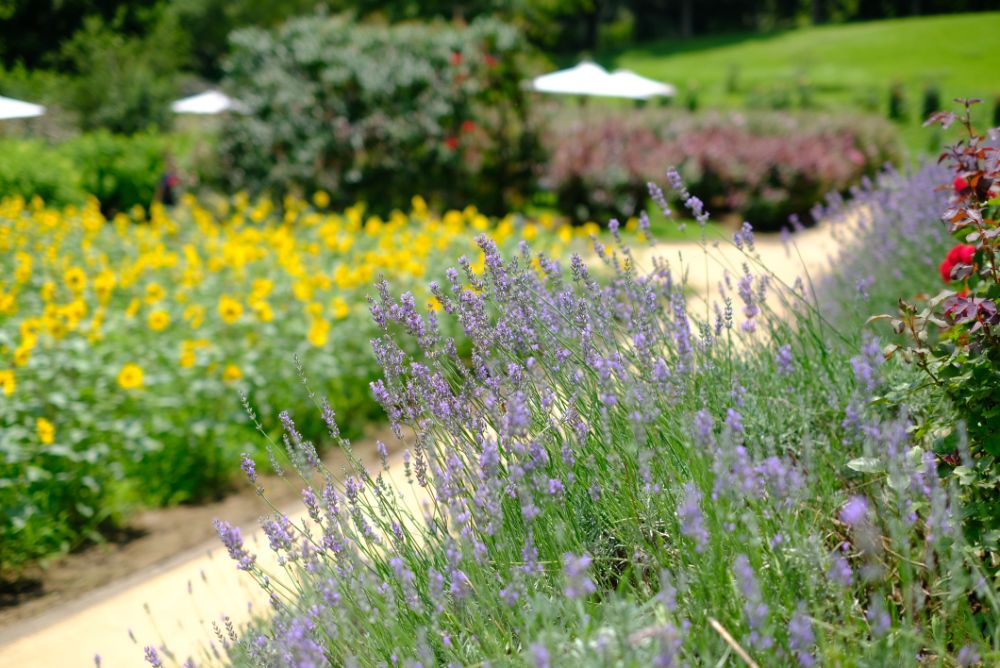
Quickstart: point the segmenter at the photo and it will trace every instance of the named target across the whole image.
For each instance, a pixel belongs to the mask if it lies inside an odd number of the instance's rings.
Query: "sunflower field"
[[[187,197],[173,210],[137,208],[105,219],[95,200],[83,207],[49,208],[40,200],[7,199],[0,202],[0,466],[0,570],[14,570],[38,558],[72,548],[123,521],[129,508],[202,501],[225,493],[241,451],[259,448],[242,395],[266,432],[279,429],[278,410],[289,409],[305,435],[321,445],[327,428],[310,405],[292,403],[306,375],[318,402],[326,396],[345,431],[356,433],[379,413],[368,386],[379,370],[368,344],[374,331],[366,300],[380,276],[402,290],[410,289],[418,308],[441,308],[422,285],[456,256],[468,254],[470,272],[483,272],[483,258],[471,238],[485,229],[503,245],[541,237],[553,252],[594,229],[557,226],[548,218],[529,223],[513,216],[491,220],[472,207],[436,215],[416,196],[409,212],[395,211],[385,219],[367,214],[362,204],[332,213],[327,193],[319,192],[309,201],[298,198],[252,200],[243,194],[209,203]]]

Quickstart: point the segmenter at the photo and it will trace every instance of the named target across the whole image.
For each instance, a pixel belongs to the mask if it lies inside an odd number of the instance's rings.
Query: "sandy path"
[[[202,546],[178,555],[167,562],[108,585],[64,606],[0,631],[0,668],[95,666],[95,655],[100,655],[102,667],[113,668],[144,665],[144,645],[166,646],[178,665],[191,656],[199,666],[218,664],[210,650],[211,645],[220,646],[212,622],[225,634],[224,617],[228,616],[238,630],[250,620],[253,613],[268,609],[266,597],[250,576],[237,570],[225,550],[216,539]],[[247,547],[258,556],[258,563],[273,575],[281,572],[268,548],[268,540],[256,525],[241,527]],[[404,477],[402,450],[391,454],[387,473],[389,484],[398,490],[412,490]],[[292,522],[299,524],[306,520],[300,504],[286,509]],[[410,492],[403,500],[409,509],[419,515],[418,495]],[[160,654],[168,666],[174,664],[162,649]],[[266,514],[268,508],[261,502],[261,515]]]
[[[0,668],[93,666],[95,653],[101,655],[101,666],[109,668],[143,665],[143,644],[166,645],[178,664],[192,656],[200,666],[214,663],[209,647],[219,642],[211,625],[214,621],[224,632],[223,616],[227,614],[237,628],[249,620],[253,611],[268,607],[260,590],[248,575],[237,571],[220,544],[216,540],[179,555],[165,563],[113,583],[63,607],[0,630]],[[846,234],[843,225],[824,224],[796,235],[794,248],[790,249],[775,235],[757,235],[754,254],[779,280],[791,284],[797,277],[816,276],[827,270],[830,256]],[[693,303],[715,294],[726,270],[736,278],[747,258],[729,243],[710,244],[707,263],[704,249],[697,243],[683,242],[632,250],[640,270],[650,269],[653,257],[660,256],[675,266],[686,267]],[[248,545],[262,563],[273,567],[265,536],[254,526],[242,527]],[[413,490],[404,480],[400,451],[390,461],[389,477],[398,490]],[[302,520],[301,506],[289,509],[296,524]],[[413,509],[419,504],[411,492],[405,501]]]

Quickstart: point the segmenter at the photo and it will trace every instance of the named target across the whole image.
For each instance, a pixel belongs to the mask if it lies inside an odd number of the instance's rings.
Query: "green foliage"
[[[899,314],[875,316],[876,320],[888,320],[895,332],[907,342],[889,345],[886,352],[889,357],[898,354],[924,372],[924,382],[931,382],[947,397],[964,424],[968,437],[967,446],[954,439],[944,445],[943,454],[951,458],[954,471],[965,492],[969,514],[966,527],[975,546],[1000,551],[1000,471],[996,465],[1000,457],[1000,314],[996,305],[1000,295],[1000,226],[1000,174],[990,133],[978,135],[972,124],[971,108],[977,101],[965,100],[963,113],[935,112],[928,121],[947,128],[956,122],[964,127],[965,138],[940,156],[952,170],[951,194],[948,207],[943,216],[951,236],[969,243],[956,244],[939,265],[940,276],[951,288],[918,305],[911,299],[899,299]]]
[[[325,190],[341,205],[360,200],[379,211],[405,207],[414,192],[444,206],[473,203],[491,212],[504,212],[518,204],[531,185],[538,148],[526,93],[522,90],[524,40],[514,28],[491,19],[478,20],[463,29],[441,25],[362,26],[340,18],[315,17],[293,20],[277,31],[245,30],[233,35],[234,52],[227,68],[229,86],[251,113],[229,117],[219,139],[225,175],[231,188],[275,192]]]
[[[175,79],[185,60],[188,47],[185,37],[174,21],[164,19],[156,22],[153,30],[142,38],[125,35],[118,24],[106,24],[92,16],[85,21],[82,28],[63,46],[62,55],[75,71],[63,100],[64,105],[78,113],[82,129],[104,128],[113,132],[130,134],[151,128],[164,128],[170,124],[169,102],[176,94]]]
[[[187,36],[189,40],[191,65],[199,75],[216,80],[222,73],[222,61],[228,50],[229,35],[235,30],[253,26],[265,28],[271,28],[291,17],[307,14],[323,5],[313,0],[284,0],[280,2],[262,2],[255,0],[171,0],[163,11],[177,21],[178,26]]]
[[[164,172],[167,157],[172,158],[181,177],[182,191],[202,193],[220,182],[214,134],[197,129],[163,134],[144,132],[129,136],[116,135],[104,130],[81,134],[60,142],[48,142],[38,139],[0,138],[3,153],[11,159],[0,162],[0,195],[29,198],[37,195],[54,207],[81,203],[89,196],[96,197],[106,215],[126,211],[135,206],[149,207]]]
[[[104,130],[85,134],[62,145],[59,151],[71,160],[80,174],[81,185],[87,193],[96,197],[105,212],[125,211],[136,205],[147,207],[152,203],[158,182],[163,175],[165,154],[168,144],[167,137],[152,133],[141,133],[130,137],[114,135]]]
[[[84,201],[86,194],[78,168],[68,156],[54,149],[42,140],[0,139],[0,154],[3,158],[0,162],[0,193],[7,195],[19,195],[27,199],[38,197],[58,205],[79,204]]]
[[[888,107],[888,114],[889,118],[895,121],[905,121],[908,114],[908,105],[906,99],[905,89],[901,83],[896,82],[892,84],[889,90]]]

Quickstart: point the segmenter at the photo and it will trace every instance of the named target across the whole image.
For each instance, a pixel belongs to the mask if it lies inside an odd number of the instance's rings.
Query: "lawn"
[[[898,82],[904,87],[909,117],[901,127],[909,148],[918,150],[929,145],[928,133],[918,129],[922,90],[931,84],[939,88],[943,105],[960,96],[976,96],[985,99],[978,118],[988,120],[995,97],[1000,94],[1000,77],[988,40],[969,39],[970,35],[996,34],[1000,29],[1000,12],[899,19],[805,28],[764,34],[737,34],[684,41],[667,40],[644,43],[620,51],[600,54],[598,60],[608,67],[633,69],[640,74],[676,84],[683,101],[694,88],[701,106],[745,106],[781,104],[785,98],[792,106],[800,106],[802,87],[808,88],[811,105],[832,109],[851,108],[887,113],[890,86]]]

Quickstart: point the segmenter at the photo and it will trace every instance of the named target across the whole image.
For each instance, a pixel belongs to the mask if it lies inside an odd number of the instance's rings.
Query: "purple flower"
[[[959,651],[956,658],[958,663],[962,668],[966,668],[980,662],[980,655],[974,646],[970,645],[964,645]]]
[[[741,328],[746,332],[751,334],[756,331],[756,317],[759,313],[759,308],[755,302],[756,298],[753,289],[753,277],[749,270],[748,266],[744,264],[744,273],[737,282],[737,291],[744,304],[743,311],[746,320],[742,323]]]
[[[228,522],[216,519],[213,524],[218,534],[229,554],[230,558],[237,562],[237,567],[241,570],[250,571],[253,567],[256,557],[245,549],[239,528],[234,526]]]
[[[874,601],[866,612],[866,618],[869,623],[873,636],[877,638],[884,637],[891,627],[892,620],[889,614],[885,609],[884,605],[880,599],[875,599]]]
[[[676,628],[672,625],[668,623],[662,627],[657,635],[658,643],[658,650],[653,659],[652,665],[656,668],[679,668],[683,665],[681,661],[682,637]]]
[[[834,583],[843,587],[848,587],[852,584],[853,572],[846,558],[837,552],[834,552],[831,556],[830,566],[827,572],[827,577]]]
[[[681,522],[681,533],[695,542],[695,551],[699,553],[703,552],[709,541],[709,533],[704,524],[704,517],[701,509],[702,493],[692,481],[684,484],[684,498],[677,510],[677,515]]]
[[[563,592],[568,599],[578,599],[588,596],[596,591],[596,587],[589,574],[592,558],[586,553],[578,557],[569,552],[563,555],[563,573],[565,581]]]
[[[725,423],[732,435],[737,438],[742,437],[745,433],[745,431],[741,414],[733,408],[728,408]]]
[[[535,668],[551,668],[551,657],[548,649],[543,643],[533,643],[530,648],[531,659]]]
[[[850,526],[854,527],[859,525],[866,520],[868,509],[868,503],[865,497],[858,495],[853,496],[845,503],[840,512],[840,517],[843,522]]]
[[[778,373],[783,376],[788,376],[792,374],[794,370],[794,359],[790,344],[780,346],[775,356],[775,362],[777,366]]]
[[[650,197],[654,202],[658,206],[665,216],[669,218],[672,214],[663,191],[659,185],[653,182],[648,182],[647,185]]]
[[[794,653],[799,665],[803,668],[810,668],[817,663],[812,653],[815,643],[815,637],[812,627],[812,622],[808,615],[805,603],[800,602],[788,624],[788,639],[789,648]]]
[[[736,557],[734,564],[734,568],[737,584],[744,599],[743,611],[750,631],[747,641],[751,646],[759,650],[766,650],[771,648],[775,642],[769,634],[767,627],[769,616],[769,608],[763,600],[756,577],[747,557],[741,554]]]
[[[257,480],[257,475],[255,463],[248,453],[242,453],[241,458],[241,467],[248,479],[252,484],[256,484]]]
[[[752,226],[749,222],[744,221],[740,229],[733,234],[733,241],[737,248],[742,250],[745,245],[749,251],[754,251],[754,239]]]
[[[163,668],[163,664],[155,647],[148,644],[144,649],[145,661],[150,664],[153,668]]]

